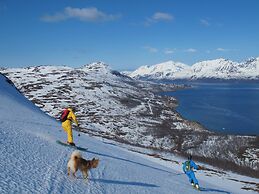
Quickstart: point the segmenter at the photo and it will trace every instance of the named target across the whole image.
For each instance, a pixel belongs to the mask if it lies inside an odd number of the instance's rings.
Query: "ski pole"
[[[79,126],[78,127],[78,136],[81,136],[80,132],[81,130]]]

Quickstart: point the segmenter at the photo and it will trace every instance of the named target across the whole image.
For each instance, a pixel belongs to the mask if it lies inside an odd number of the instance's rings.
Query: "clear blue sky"
[[[67,65],[77,67],[95,61],[104,61],[114,69],[121,70],[132,70],[142,65],[149,65],[170,60],[179,61],[191,65],[198,61],[222,57],[236,61],[241,61],[247,58],[259,56],[259,0],[254,0],[0,0],[0,67],[20,67],[34,65]]]

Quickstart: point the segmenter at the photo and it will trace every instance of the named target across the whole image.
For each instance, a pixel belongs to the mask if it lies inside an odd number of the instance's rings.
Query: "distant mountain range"
[[[191,66],[178,62],[170,61],[150,66],[142,66],[132,72],[128,72],[127,75],[133,78],[142,79],[153,79],[158,80],[156,79],[177,80],[193,80],[212,79],[235,80],[259,80],[259,57],[255,58],[251,58],[245,61],[240,63],[225,59],[221,58],[213,60],[209,60],[196,63]]]

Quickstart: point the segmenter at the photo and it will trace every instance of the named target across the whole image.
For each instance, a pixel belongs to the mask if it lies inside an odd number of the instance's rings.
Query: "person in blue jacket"
[[[188,160],[183,163],[183,169],[184,173],[188,176],[189,180],[189,181],[192,185],[194,187],[197,189],[200,189],[198,181],[195,176],[193,169],[194,169],[198,170],[198,166],[196,165],[192,159],[192,158],[191,154],[188,158]]]

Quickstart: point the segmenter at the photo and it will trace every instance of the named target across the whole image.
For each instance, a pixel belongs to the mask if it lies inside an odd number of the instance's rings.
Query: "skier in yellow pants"
[[[67,132],[67,143],[71,145],[75,146],[74,142],[73,141],[73,136],[71,123],[72,121],[78,126],[79,126],[78,122],[74,113],[72,112],[74,111],[70,108],[63,110],[64,113],[66,110],[65,116],[63,117],[65,117],[62,121],[62,126],[65,132]]]

